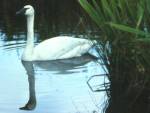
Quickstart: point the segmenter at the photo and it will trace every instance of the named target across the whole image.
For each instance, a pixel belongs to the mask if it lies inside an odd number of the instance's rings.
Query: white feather
[[[62,36],[51,38],[42,42],[38,45],[35,48],[34,45],[34,29],[33,31],[34,25],[34,10],[32,6],[28,5],[27,5],[23,7],[26,9],[27,9],[25,13],[25,14],[27,18],[27,42],[26,47],[24,51],[22,56],[22,60],[27,61],[47,60],[65,59],[68,58],[77,57],[82,55],[88,52],[88,51],[92,46],[93,45],[92,41],[85,39],[75,38],[66,36]]]

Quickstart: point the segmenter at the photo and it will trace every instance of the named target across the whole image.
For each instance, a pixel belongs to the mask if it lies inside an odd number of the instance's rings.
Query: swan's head
[[[30,5],[25,5],[22,9],[15,13],[18,14],[23,14],[27,16],[31,16],[34,15],[34,8]]]

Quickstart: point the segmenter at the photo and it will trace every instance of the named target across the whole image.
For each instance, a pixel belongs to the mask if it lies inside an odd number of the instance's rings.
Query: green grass
[[[112,63],[121,64],[122,62],[117,63],[112,61],[118,60],[125,50],[126,52],[130,54],[130,51],[135,51],[139,52],[143,55],[143,49],[136,50],[138,45],[139,47],[141,43],[137,43],[142,41],[142,43],[149,42],[150,37],[149,28],[150,7],[149,2],[150,4],[150,0],[100,0],[91,0],[90,2],[87,0],[79,0],[80,5],[82,6],[84,10],[88,13],[91,18],[97,25],[102,32],[100,40],[102,41],[104,50],[105,50],[105,43],[109,41],[111,46],[112,52],[113,53],[107,53],[108,56],[110,61],[112,60],[111,64]],[[131,59],[130,57],[126,57],[125,59]],[[117,55],[119,51],[120,56],[117,56]],[[136,56],[135,52],[132,57]],[[109,70],[112,67],[108,67]],[[143,64],[141,63],[143,62],[138,62],[139,63]],[[137,61],[133,62],[137,63]]]
[[[150,31],[149,33],[150,25],[150,0],[79,0],[79,2],[82,7],[96,24],[101,32],[101,35],[99,39],[102,42],[103,54],[102,58],[108,70],[109,74],[108,78],[109,78],[111,84],[110,87],[110,96],[111,104],[113,99],[118,97],[118,95],[126,96],[130,96],[134,94],[134,98],[128,99],[132,101],[132,104],[138,102],[138,99],[144,96],[141,96],[150,93],[149,89],[150,85],[150,68],[149,70],[150,64]],[[109,42],[111,48],[111,52],[106,51],[106,42]],[[148,96],[144,97],[144,98],[148,100]],[[105,60],[109,60],[109,64],[107,61]],[[127,104],[132,108],[130,104]],[[130,113],[130,110],[127,111]]]
[[[112,37],[109,36],[108,38],[111,38],[116,35],[116,32],[122,32],[120,30],[124,31],[134,33],[136,32],[136,36],[138,35],[147,36],[147,32],[144,30],[146,26],[149,22],[148,18],[150,10],[149,6],[147,6],[149,1],[150,0],[124,0],[126,1],[120,0],[91,0],[91,2],[89,2],[86,0],[79,0],[79,2],[92,19],[106,35],[110,34],[111,32]],[[119,30],[114,30],[114,28],[116,29],[120,29]],[[108,23],[112,23],[110,25],[110,27]],[[114,25],[115,24],[117,25]],[[108,29],[110,30],[107,30]]]

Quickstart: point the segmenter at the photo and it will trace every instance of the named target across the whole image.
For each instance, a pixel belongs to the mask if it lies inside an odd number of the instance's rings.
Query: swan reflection
[[[24,67],[27,72],[28,77],[29,89],[29,99],[25,106],[20,108],[22,110],[31,110],[35,108],[36,107],[36,103],[35,88],[35,78],[34,73],[33,62],[26,61],[22,61],[22,63]]]
[[[90,55],[89,54],[85,54],[87,55],[84,55],[80,57],[71,58],[67,59],[56,60],[48,61],[37,61],[33,62],[35,67],[36,68],[38,68],[42,69],[46,71],[50,71],[56,74],[65,74],[76,73],[76,70],[74,70],[80,68],[80,69],[85,67],[84,65],[91,61],[98,61]]]
[[[82,66],[84,67],[88,63],[93,61],[97,61],[96,60],[92,58],[94,57],[88,55],[84,55],[84,56],[73,58],[60,60],[50,61],[34,61],[36,62],[28,61],[22,61],[22,63],[24,67],[27,72],[28,77],[29,89],[29,99],[26,104],[22,107],[19,109],[24,110],[33,110],[36,106],[36,102],[35,85],[35,70],[36,72],[35,68],[37,68],[37,67],[41,69],[43,69],[47,71],[53,71],[57,73],[58,74],[70,74],[71,69],[73,74],[73,70],[80,68]]]

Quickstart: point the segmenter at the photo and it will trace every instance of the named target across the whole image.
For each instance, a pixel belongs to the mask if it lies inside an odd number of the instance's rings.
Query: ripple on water
[[[92,75],[96,75],[101,73],[105,73],[103,69],[100,64],[91,59],[87,57],[73,59],[67,60],[50,61],[40,62],[33,62],[33,65],[35,73],[35,85],[34,90],[35,88],[37,102],[37,106],[35,110],[31,111],[33,113],[78,113],[76,112],[85,113],[91,113],[95,111],[100,112],[104,106],[103,104],[106,100],[106,92],[92,92],[88,86],[87,81]],[[1,61],[0,70],[2,70],[0,82],[0,109],[6,113],[19,113],[23,113],[18,108],[25,105],[28,100],[29,96],[29,92],[28,77],[20,59],[18,59],[25,45],[25,41],[21,39],[19,40],[6,41],[1,38],[0,43],[0,57]],[[98,82],[103,83],[104,77],[100,78],[96,78],[92,83]]]

